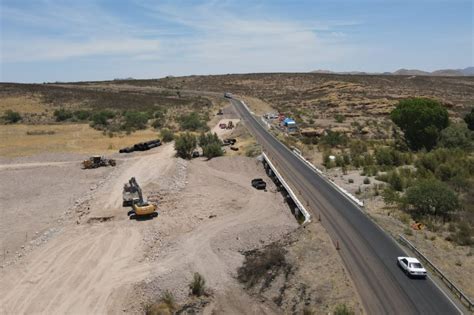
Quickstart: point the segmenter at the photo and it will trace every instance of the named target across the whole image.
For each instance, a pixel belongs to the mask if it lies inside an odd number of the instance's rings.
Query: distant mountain
[[[460,71],[466,76],[474,76],[474,67],[469,67],[459,70]]]
[[[361,75],[397,75],[420,76],[474,76],[474,67],[469,67],[462,69],[446,69],[438,70],[431,72],[424,71],[416,69],[400,69],[394,72],[385,72],[381,73],[371,72],[361,72],[357,71],[347,72],[335,72],[328,70],[319,70],[311,71],[312,73],[333,74],[338,74]]]
[[[394,75],[431,75],[431,73],[415,69],[400,69],[396,71],[390,74]]]

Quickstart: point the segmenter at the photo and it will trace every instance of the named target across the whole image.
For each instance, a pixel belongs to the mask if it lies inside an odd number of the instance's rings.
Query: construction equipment
[[[231,129],[235,126],[234,125],[232,121],[229,121],[227,125],[227,128],[225,129]]]
[[[134,176],[124,185],[123,192],[123,206],[126,207],[131,206],[133,210],[129,212],[130,219],[136,218],[138,216],[151,216],[155,217],[159,214],[156,211],[158,205],[151,203],[147,202],[147,200],[143,198],[142,191]]]
[[[82,163],[84,169],[92,169],[104,166],[116,166],[116,161],[113,159],[108,159],[103,156],[96,155],[91,157],[87,160],[84,160]]]

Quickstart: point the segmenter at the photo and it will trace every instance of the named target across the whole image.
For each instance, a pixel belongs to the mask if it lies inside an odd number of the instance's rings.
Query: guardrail
[[[399,235],[399,242],[405,245],[413,251],[414,251],[417,256],[431,269],[434,271],[454,294],[468,309],[470,311],[474,310],[473,302],[457,287],[425,256],[409,241],[401,235]]]
[[[300,212],[302,213],[306,220],[302,223],[304,224],[308,223],[312,220],[310,220],[311,216],[309,213],[300,201],[296,195],[286,182],[282,176],[278,171],[269,158],[263,151],[262,155],[280,182],[286,190],[295,203]]]
[[[332,185],[344,195],[360,207],[364,207],[364,203],[349,192],[345,189],[336,184],[336,183],[324,175],[322,171],[320,170],[306,159],[303,156],[299,150],[293,149],[292,151],[294,155],[302,161],[307,165],[313,170],[320,174],[324,179]]]

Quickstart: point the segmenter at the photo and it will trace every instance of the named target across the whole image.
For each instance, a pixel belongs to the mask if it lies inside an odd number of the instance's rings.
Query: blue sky
[[[1,58],[0,81],[19,82],[102,80],[127,77],[142,78],[156,78],[168,75],[214,74],[260,72],[304,72],[319,69],[338,71],[370,71],[375,72],[392,71],[402,68],[416,68],[429,71],[446,68],[462,68],[473,65],[473,0],[453,0],[360,0],[269,1],[233,0],[224,1],[96,0],[69,1],[37,0],[0,0],[1,31]]]

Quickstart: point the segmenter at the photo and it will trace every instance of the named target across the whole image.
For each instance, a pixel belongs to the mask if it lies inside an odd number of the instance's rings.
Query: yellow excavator
[[[129,212],[130,219],[134,219],[138,217],[143,217],[147,216],[154,217],[158,216],[157,209],[157,205],[149,202],[143,198],[142,191],[135,178],[136,177],[132,177],[129,182],[124,185],[123,194],[123,206],[126,207],[131,206],[133,210]]]

